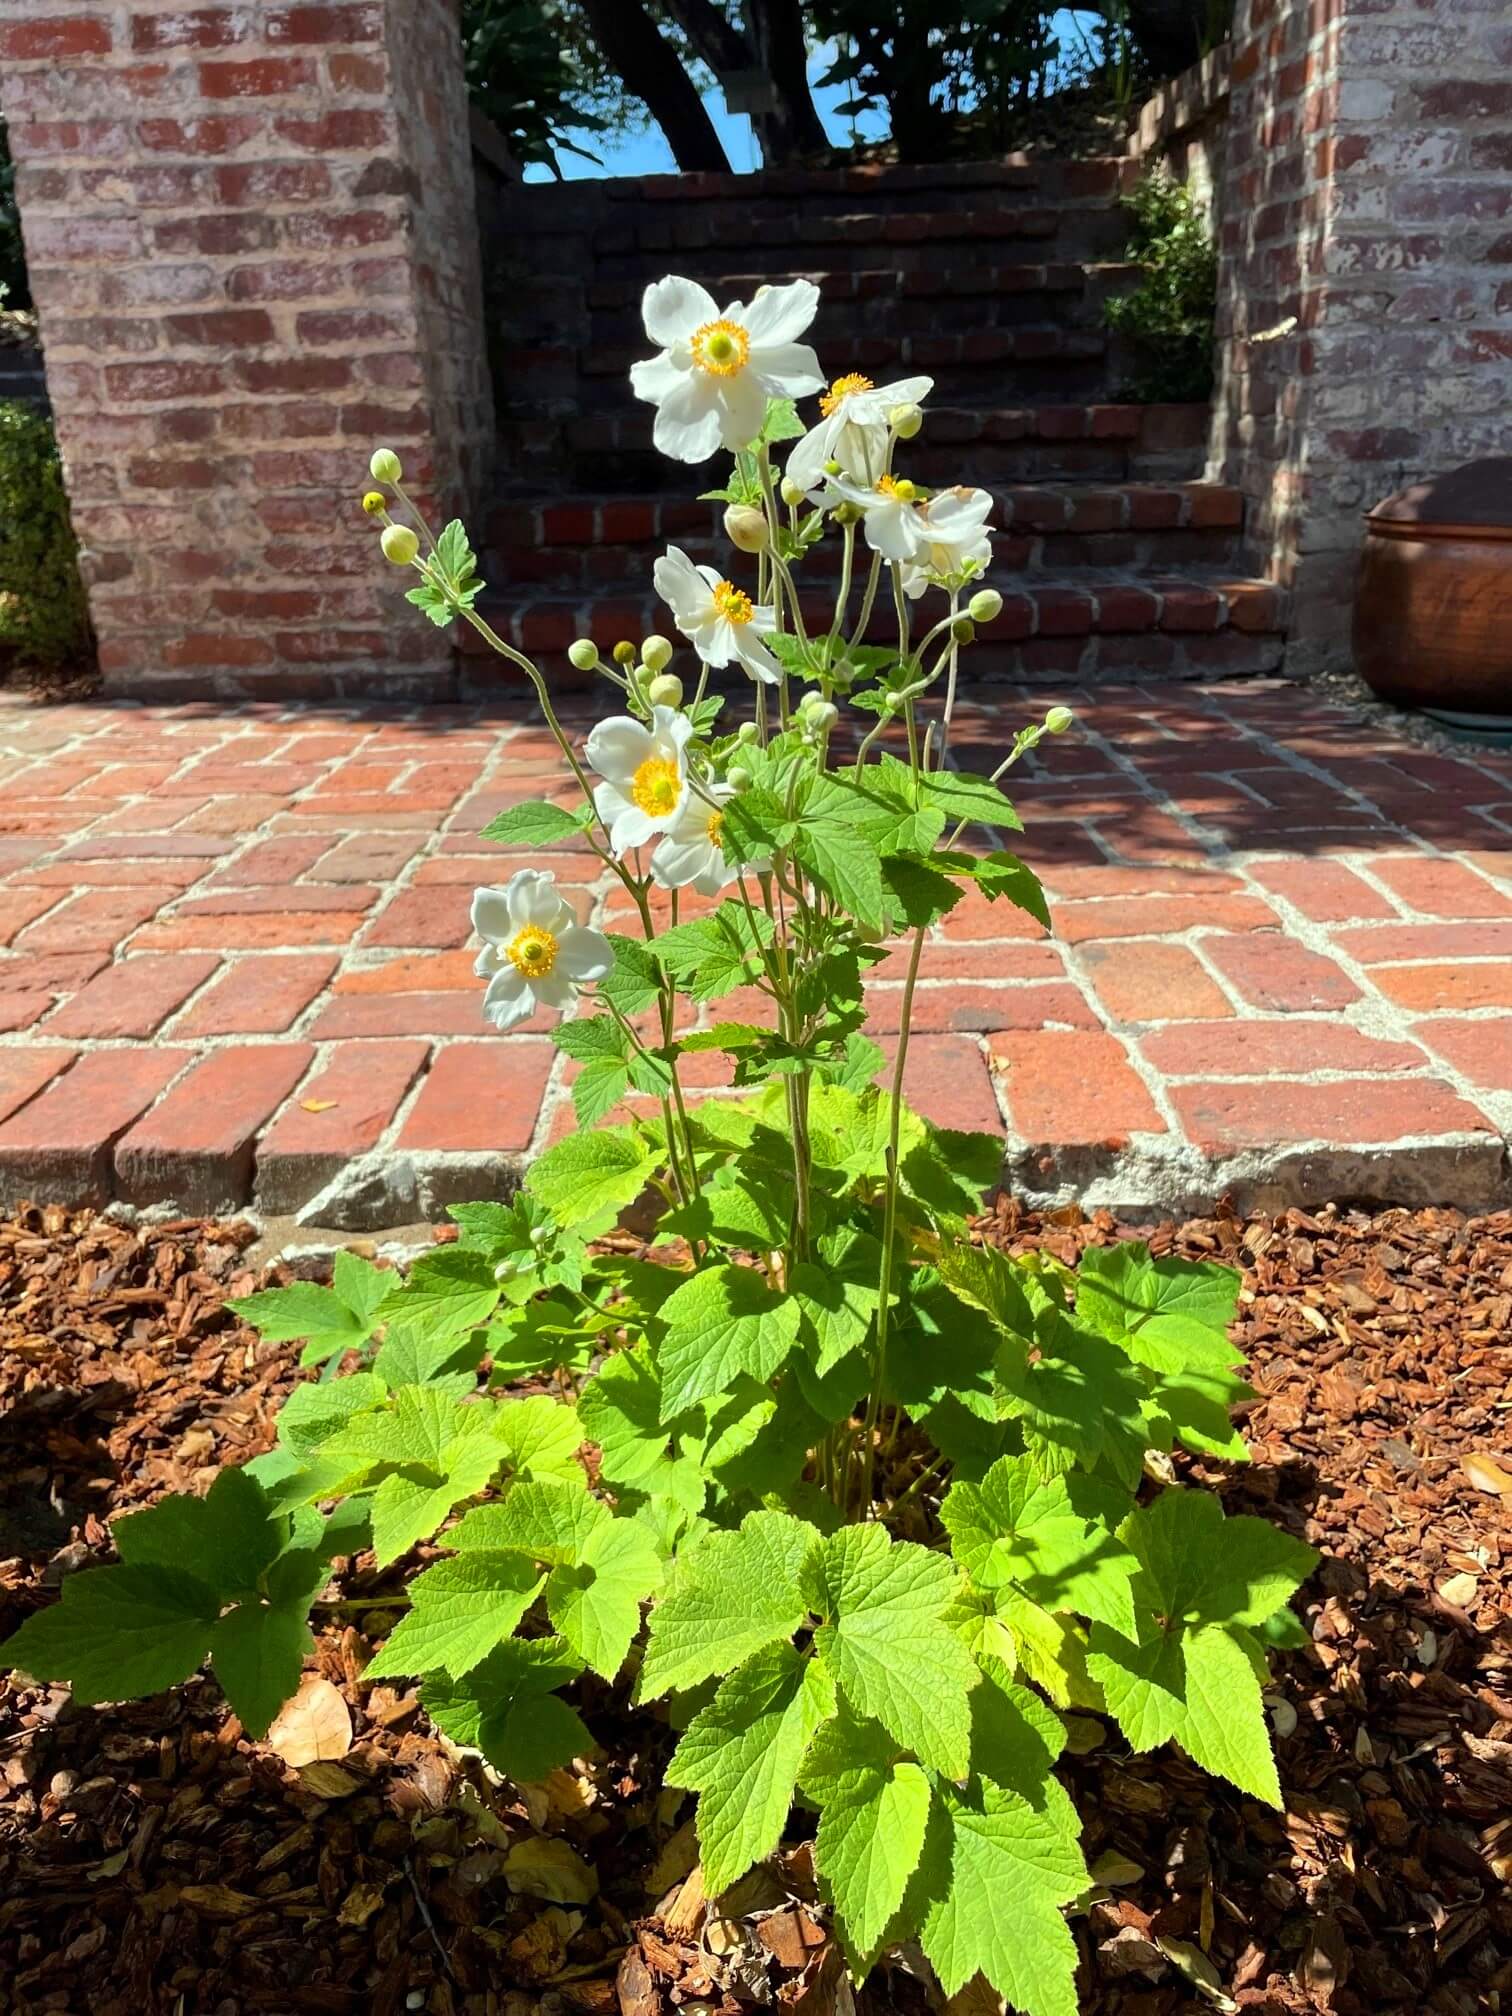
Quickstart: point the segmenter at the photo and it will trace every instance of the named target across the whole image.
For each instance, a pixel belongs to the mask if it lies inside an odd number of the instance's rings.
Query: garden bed
[[[1512,1217],[1392,1211],[1194,1221],[1153,1235],[1154,1250],[1233,1260],[1246,1271],[1240,1335],[1260,1398],[1248,1411],[1253,1467],[1209,1474],[1234,1511],[1260,1512],[1310,1540],[1326,1558],[1298,1600],[1313,1643],[1276,1660],[1270,1693],[1287,1811],[1275,1816],[1168,1750],[1131,1758],[1112,1726],[1080,1716],[1067,1771],[1105,1889],[1075,1917],[1083,2011],[1153,2016],[1193,2004],[1358,2016],[1426,2007],[1447,2016],[1495,2007],[1512,1986],[1512,1651],[1505,1634],[1512,1580]],[[368,1640],[392,1615],[370,1606],[401,1583],[351,1565],[319,1635],[318,1670],[342,1701],[320,1761],[297,1768],[243,1735],[208,1677],[148,1704],[74,1710],[64,1688],[0,1691],[0,1971],[14,2011],[139,2016],[158,2011],[499,2012],[829,2011],[853,2006],[799,1844],[740,1884],[718,1920],[702,1911],[687,1798],[655,1791],[672,1736],[652,1713],[627,1719],[591,1681],[581,1703],[604,1754],[519,1796],[433,1736],[411,1692],[360,1680]],[[258,1286],[246,1228],[184,1223],[140,1229],[40,1212],[0,1226],[0,1632],[8,1634],[67,1569],[108,1555],[108,1520],[265,1449],[298,1349],[266,1344],[222,1312],[223,1299]],[[1111,1219],[1033,1218],[1005,1203],[985,1230],[1012,1248],[1046,1244],[1065,1257],[1116,1235]],[[862,2009],[927,2009],[921,1983],[896,1969],[875,1975]]]

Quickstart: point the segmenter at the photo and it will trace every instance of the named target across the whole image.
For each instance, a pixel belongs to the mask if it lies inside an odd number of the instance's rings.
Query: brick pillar
[[[1219,382],[1211,469],[1246,490],[1253,566],[1294,589],[1290,670],[1345,663],[1362,514],[1397,486],[1506,448],[1512,380],[1512,39],[1505,0],[1239,0],[1234,31],[1231,103],[1220,195]]]
[[[123,694],[443,695],[453,689],[453,656],[446,634],[409,619],[358,506],[372,445],[394,445],[428,501],[450,510],[477,496],[492,438],[466,105],[453,0],[183,6],[160,0],[29,0],[0,27],[0,81],[53,402],[108,687]]]

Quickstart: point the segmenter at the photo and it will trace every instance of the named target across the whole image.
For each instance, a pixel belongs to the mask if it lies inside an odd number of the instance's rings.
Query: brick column
[[[0,82],[52,397],[108,687],[123,694],[444,695],[453,688],[453,655],[446,635],[401,616],[397,587],[357,509],[372,445],[395,445],[423,495],[445,511],[477,496],[492,438],[467,116],[453,0],[353,0],[353,4],[171,5],[164,0],[29,0],[0,27]]]
[[[1253,566],[1295,591],[1288,670],[1345,663],[1362,513],[1398,486],[1506,448],[1512,379],[1512,34],[1504,0],[1239,0],[1234,33],[1231,105],[1221,186],[1220,359],[1212,470],[1246,491]]]

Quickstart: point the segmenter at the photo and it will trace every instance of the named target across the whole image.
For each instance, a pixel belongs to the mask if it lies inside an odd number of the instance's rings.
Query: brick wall
[[[1223,182],[1219,328],[1221,379],[1215,410],[1212,468],[1247,492],[1253,564],[1295,590],[1289,670],[1344,661],[1363,513],[1400,484],[1506,448],[1512,396],[1512,27],[1505,0],[1240,0],[1235,27]]]
[[[453,0],[381,0],[187,7],[164,0],[31,0],[0,25],[0,97],[9,125],[31,277],[107,683],[134,694],[213,689],[241,694],[447,692],[454,673],[448,640],[429,626],[394,620],[393,592],[356,505],[372,444],[396,445],[427,496],[450,506],[476,486],[493,432],[481,340],[476,236],[456,222],[471,215],[471,172]]]

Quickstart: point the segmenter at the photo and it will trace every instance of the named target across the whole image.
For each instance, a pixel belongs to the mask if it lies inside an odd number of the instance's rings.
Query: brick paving
[[[1002,1130],[1007,1177],[1022,1194],[1139,1209],[1357,1196],[1482,1206],[1512,1197],[1512,753],[1429,754],[1279,681],[1072,691],[1080,726],[1016,775],[1026,854],[1048,884],[1056,930],[967,895],[925,949],[908,1070],[909,1096],[942,1125]],[[477,836],[498,809],[556,785],[555,751],[541,728],[503,699],[474,707],[356,710],[215,705],[0,705],[0,1201],[106,1201],[192,1212],[244,1207],[355,1231],[402,1224],[509,1186],[531,1154],[572,1125],[568,1072],[540,1017],[506,1039],[486,1031],[467,938],[470,891],[520,863]],[[994,686],[974,695],[959,720],[955,760],[982,769],[1044,698]],[[623,908],[587,853],[537,854],[602,922]],[[885,1049],[895,1043],[904,960],[895,952],[874,971],[872,1028]],[[690,1059],[699,1086],[717,1087],[720,1059]]]

